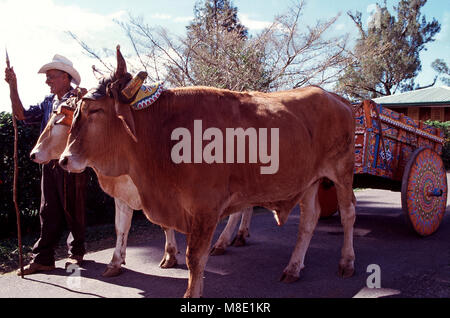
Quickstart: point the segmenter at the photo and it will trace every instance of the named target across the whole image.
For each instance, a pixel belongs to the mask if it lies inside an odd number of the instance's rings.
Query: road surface
[[[356,192],[358,203],[354,242],[356,257],[354,277],[343,279],[337,276],[337,271],[343,237],[338,215],[319,221],[305,260],[305,268],[299,281],[289,284],[279,282],[283,269],[287,265],[296,240],[300,211],[293,211],[284,227],[277,227],[272,214],[266,211],[255,213],[251,225],[251,235],[245,247],[230,247],[225,255],[210,257],[205,272],[204,297],[209,298],[293,298],[316,297],[324,298],[381,297],[450,297],[450,214],[448,210],[437,233],[422,239],[408,228],[401,210],[400,193],[371,189]],[[84,268],[68,272],[64,268],[65,260],[58,261],[56,270],[47,273],[30,275],[22,279],[11,272],[0,276],[0,297],[88,297],[99,298],[122,297],[132,298],[149,297],[181,297],[186,289],[188,273],[185,263],[185,237],[178,233],[177,238],[181,252],[178,256],[179,266],[174,269],[160,269],[158,265],[163,255],[164,234],[160,231],[138,244],[128,246],[125,266],[121,276],[105,279],[101,275],[112,256],[113,247],[86,255]],[[226,223],[222,222],[216,232],[215,240]]]

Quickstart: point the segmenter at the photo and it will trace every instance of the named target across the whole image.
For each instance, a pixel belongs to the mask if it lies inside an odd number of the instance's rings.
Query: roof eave
[[[387,103],[379,102],[377,103],[385,107],[397,108],[412,107],[450,107],[450,103],[449,101],[445,101],[443,102],[427,102],[407,103]]]

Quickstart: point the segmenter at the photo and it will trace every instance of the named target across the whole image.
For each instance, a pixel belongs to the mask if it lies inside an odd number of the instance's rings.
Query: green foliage
[[[18,158],[19,170],[17,196],[18,196],[18,205],[21,212],[21,217],[22,231],[25,233],[39,228],[39,224],[38,211],[40,203],[40,172],[39,165],[32,162],[29,158],[29,154],[39,134],[39,127],[24,125],[18,120]],[[6,236],[16,232],[16,220],[15,209],[13,201],[14,151],[14,132],[12,122],[12,117],[10,113],[0,112],[0,178],[1,182],[0,187],[0,236]]]
[[[450,121],[444,122],[427,120],[425,123],[431,126],[439,128],[443,130],[444,131],[445,143],[443,149],[442,155],[441,155],[444,162],[444,164],[447,170],[449,170],[450,168]]]
[[[39,212],[41,191],[40,190],[41,169],[39,165],[30,160],[29,155],[39,135],[39,125],[25,125],[18,121],[18,162],[19,166],[18,187],[17,193],[19,209],[21,213],[21,228],[24,235],[28,233],[40,230]],[[16,220],[16,214],[13,201],[14,151],[14,132],[12,122],[12,117],[10,113],[0,112],[0,119],[0,229],[0,238],[16,235],[17,231]],[[87,205],[87,224],[96,224],[108,222],[114,222],[114,203],[113,199],[104,193],[99,186],[97,180],[95,173],[88,168]]]
[[[442,82],[443,82],[447,85],[450,86],[450,69],[447,65],[444,60],[440,59],[436,59],[432,64],[432,68],[438,73],[438,76],[443,76],[440,78]]]
[[[429,120],[425,122],[428,125],[439,128],[443,130],[445,135],[445,138],[450,138],[450,121],[443,122],[439,121],[435,121]]]
[[[397,90],[406,91],[415,89],[414,81],[421,69],[420,52],[425,49],[427,43],[434,41],[434,37],[440,30],[440,24],[434,19],[428,23],[420,11],[428,0],[401,0],[394,8],[396,16],[389,12],[385,2],[383,6],[377,5],[377,10],[368,24],[367,30],[363,28],[361,11],[354,14],[350,12],[348,14],[355,23],[360,33],[360,37],[357,41],[354,51],[354,59],[343,75],[339,80],[337,88],[341,93],[360,99],[365,99],[394,94]]]
[[[241,24],[237,16],[238,9],[232,5],[231,0],[204,0],[195,4],[194,9],[194,21],[187,26],[188,33],[196,30],[201,29],[203,34],[207,34],[219,30],[238,34],[240,38],[248,38],[248,31],[246,27]]]

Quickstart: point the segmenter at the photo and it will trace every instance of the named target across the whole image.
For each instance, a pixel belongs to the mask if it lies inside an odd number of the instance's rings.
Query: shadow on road
[[[450,230],[450,214],[446,214],[439,230],[429,237],[422,238],[409,229],[398,202],[385,200],[389,193],[379,192],[379,200],[369,192],[359,194],[355,227],[354,245],[356,257],[354,276],[348,279],[338,278],[337,271],[343,237],[339,214],[319,221],[306,256],[304,269],[299,281],[289,284],[278,282],[283,270],[288,263],[297,239],[299,216],[299,208],[292,212],[284,226],[277,227],[271,212],[262,210],[255,214],[252,220],[248,245],[241,247],[229,247],[225,255],[209,257],[205,272],[204,297],[215,298],[251,297],[256,298],[305,298],[316,297],[349,298],[356,295],[365,297],[449,297],[450,252],[448,242]],[[14,275],[0,275],[1,297],[133,297],[166,298],[181,297],[187,286],[188,272],[185,261],[185,235],[176,234],[180,254],[177,256],[179,264],[175,269],[160,269],[158,265],[163,253],[164,237],[162,231],[156,235],[149,235],[145,240],[133,243],[132,239],[127,249],[127,262],[120,276],[107,278],[101,276],[112,255],[113,248],[88,254],[82,269],[78,272],[81,278],[79,288],[72,288],[67,280],[77,277],[61,268],[48,273],[30,276],[23,280]],[[368,267],[374,263],[381,269],[381,289],[374,293],[367,289]],[[213,239],[214,242],[226,224],[221,221]]]

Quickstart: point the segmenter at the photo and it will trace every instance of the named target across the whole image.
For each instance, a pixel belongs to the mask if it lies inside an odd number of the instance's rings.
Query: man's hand
[[[19,97],[17,87],[17,80],[16,75],[12,67],[7,67],[5,70],[5,81],[9,84],[10,88],[10,96],[12,104],[13,112],[14,113],[16,118],[20,120],[24,120],[25,119],[24,114],[24,109]]]
[[[9,84],[11,88],[17,88],[17,80],[16,75],[12,67],[10,68],[7,67],[5,70],[5,81]]]

